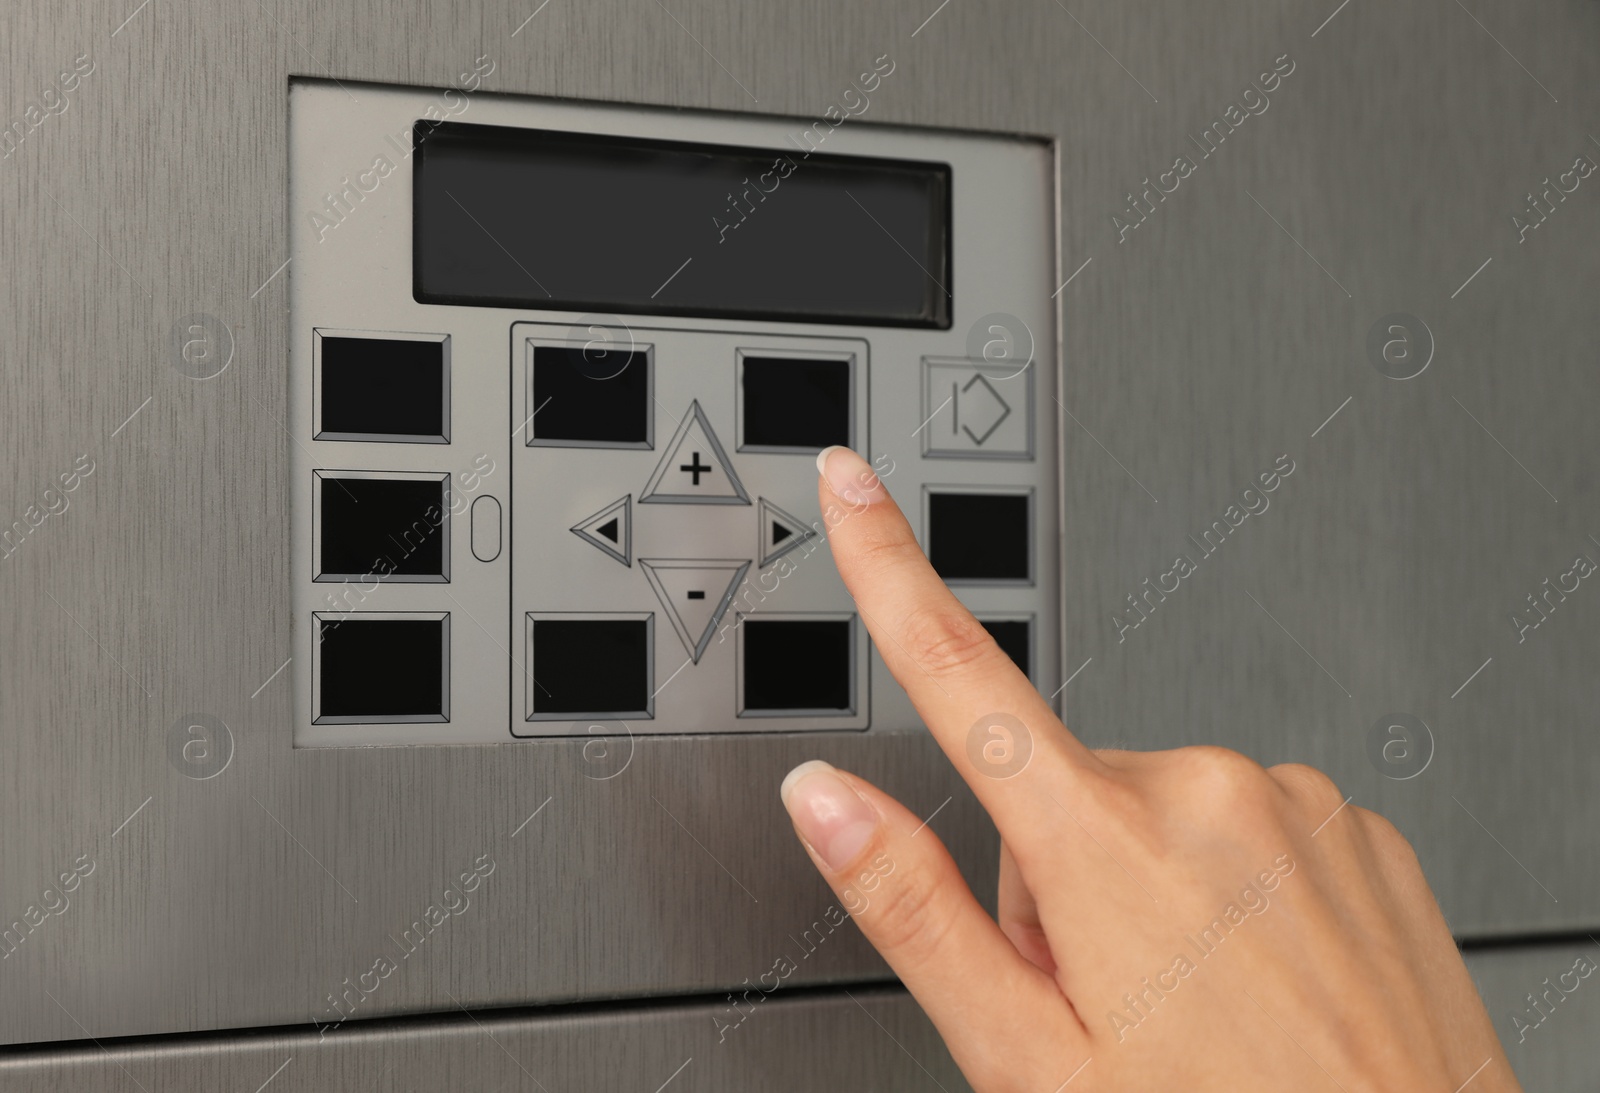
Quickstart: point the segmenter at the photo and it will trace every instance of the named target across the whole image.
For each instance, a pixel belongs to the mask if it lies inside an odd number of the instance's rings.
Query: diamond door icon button
[[[924,456],[972,459],[1033,460],[1035,366],[995,365],[977,360],[924,358],[922,382],[922,425],[918,428]]]
[[[958,392],[953,392],[956,412],[952,418],[975,444],[981,447],[994,433],[1012,412],[1011,406],[1004,400],[991,382],[981,373],[975,373]],[[974,387],[980,385],[982,390],[979,394],[972,394]],[[973,431],[973,419],[978,423],[978,431]],[[984,399],[982,392],[987,392],[988,399]]]

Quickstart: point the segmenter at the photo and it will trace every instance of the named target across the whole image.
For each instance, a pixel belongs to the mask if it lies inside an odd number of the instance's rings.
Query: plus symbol
[[[699,461],[699,453],[695,451],[692,455],[692,461],[690,465],[680,465],[680,471],[690,473],[693,477],[693,485],[697,487],[699,483],[700,474],[708,474],[713,468],[708,465],[701,465]]]

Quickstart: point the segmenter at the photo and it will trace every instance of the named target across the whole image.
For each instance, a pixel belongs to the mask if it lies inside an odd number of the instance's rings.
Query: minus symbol
[[[687,592],[687,598],[691,600],[705,600],[705,592],[702,590],[692,590]]]

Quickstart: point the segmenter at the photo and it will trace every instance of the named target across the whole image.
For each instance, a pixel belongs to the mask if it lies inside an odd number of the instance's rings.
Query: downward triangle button
[[[760,529],[760,567],[768,566],[816,535],[816,531],[798,518],[762,496],[759,500],[758,513],[758,525]]]
[[[748,560],[642,559],[640,566],[663,606],[673,627],[693,661],[698,663],[751,564]]]
[[[624,565],[631,566],[631,494],[622,497],[573,526],[570,530],[582,539]]]

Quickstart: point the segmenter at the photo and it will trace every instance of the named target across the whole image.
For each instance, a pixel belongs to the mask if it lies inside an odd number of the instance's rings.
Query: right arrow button
[[[766,567],[815,536],[816,531],[798,518],[762,496],[758,506],[758,517],[760,532],[760,567]]]

